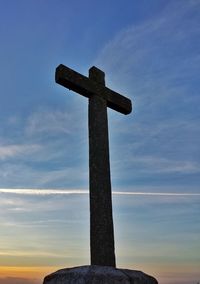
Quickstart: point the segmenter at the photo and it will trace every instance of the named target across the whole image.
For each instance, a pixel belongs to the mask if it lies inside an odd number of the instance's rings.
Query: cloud
[[[4,278],[0,278],[0,284],[40,284],[41,282],[41,280],[33,279],[22,278],[16,277],[6,277]]]
[[[179,161],[165,158],[161,157],[151,156],[136,156],[132,158],[130,158],[126,161],[124,161],[128,163],[132,162],[132,165],[137,165],[139,171],[139,168],[141,172],[147,172],[145,171],[156,173],[179,173],[186,174],[195,173],[199,173],[200,169],[200,164],[194,161],[185,161],[181,160]]]
[[[77,189],[66,189],[68,190],[62,189],[63,190],[55,189],[4,189],[0,188],[0,193],[5,194],[27,195],[82,195],[89,194],[89,190]],[[147,192],[119,191],[112,191],[113,195],[132,195],[151,196],[183,196],[187,197],[192,196],[200,196],[200,193],[189,193],[183,192],[185,193],[176,192],[178,193],[170,192]]]
[[[64,186],[70,186],[75,182],[82,186],[86,181],[88,174],[88,170],[87,165],[83,167],[86,163],[86,134],[81,137],[76,135],[83,130],[82,124],[84,123],[81,117],[82,110],[78,103],[72,112],[70,108],[63,109],[63,105],[59,109],[48,106],[44,108],[40,107],[33,112],[28,114],[26,118],[22,119],[18,119],[18,123],[17,127],[11,123],[6,123],[6,135],[0,136],[0,174],[1,186],[6,187],[27,187],[30,183],[32,187],[41,187],[56,186],[60,184]],[[6,120],[17,121],[12,116]]]
[[[88,194],[88,190],[82,190],[76,189],[68,190],[46,189],[0,189],[0,193],[14,194],[25,195],[57,195],[80,194]]]
[[[133,99],[133,113],[128,116],[122,116],[118,113],[110,112],[110,144],[112,177],[115,187],[121,186],[120,182],[122,179],[125,188],[130,187],[136,179],[140,183],[149,185],[152,180],[160,180],[160,185],[166,182],[173,183],[171,176],[177,177],[179,184],[184,184],[186,177],[188,184],[199,182],[198,178],[200,161],[199,156],[200,133],[199,126],[199,80],[197,76],[200,62],[199,49],[199,3],[195,1],[169,1],[159,13],[152,18],[135,24],[121,31],[107,43],[99,54],[94,63],[105,71],[109,87]],[[0,148],[0,171],[1,187],[36,187],[57,188],[86,187],[88,183],[88,153],[86,105],[87,101],[83,100],[84,108],[78,96],[68,96],[67,104],[64,104],[61,93],[58,97],[58,105],[33,108],[32,113],[28,113],[26,118],[20,119],[16,116],[11,116],[8,120],[7,127],[2,135],[6,133],[10,140],[8,145],[4,142]],[[28,154],[30,156],[23,159],[24,154]],[[20,129],[17,134],[16,124]],[[11,157],[16,159],[8,162]]]
[[[28,119],[27,124],[25,131],[26,131],[27,135],[53,135],[70,134],[72,129],[71,129],[72,124],[74,125],[72,122],[72,116],[70,113],[66,112],[62,112],[61,110],[45,109],[38,109],[36,112],[32,113]]]
[[[76,186],[77,184],[82,185],[87,183],[88,170],[78,165],[71,166],[67,163],[63,162],[63,159],[57,162],[57,158],[51,156],[51,150],[47,160],[44,157],[44,161],[42,158],[44,154],[48,155],[48,150],[45,148],[44,153],[40,153],[33,155],[27,159],[20,161],[17,160],[15,161],[3,163],[0,166],[1,172],[0,170],[1,187],[9,187],[13,188],[18,187],[26,187],[31,184],[31,186],[36,188],[43,187],[55,187],[59,185],[63,188],[63,187]]]
[[[172,175],[177,178],[179,184],[184,184],[186,174],[188,184],[199,183],[198,177],[200,165],[199,152],[200,137],[199,98],[200,87],[199,83],[198,72],[200,61],[199,51],[200,41],[200,28],[198,24],[200,15],[200,5],[198,1],[170,1],[158,14],[144,22],[132,25],[123,30],[107,43],[99,54],[94,63],[105,71],[107,75],[108,86],[133,100],[133,113],[125,118],[114,112],[110,111],[111,163],[113,167],[113,180],[116,184],[123,179],[129,187],[131,182],[137,179],[139,183],[146,184],[145,177],[158,181],[162,184],[167,181],[173,183]]]
[[[199,35],[200,29],[197,24],[199,13],[196,9],[200,6],[198,1],[195,6],[189,1],[176,2],[170,1],[165,7],[165,9],[153,18],[140,24],[131,26],[123,30],[107,43],[98,56],[95,63],[105,68],[110,71],[111,81],[118,85],[124,85],[127,91],[127,84],[132,87],[130,95],[136,94],[138,88],[142,97],[147,96],[146,89],[150,94],[149,99],[151,98],[152,88],[157,86],[165,92],[164,95],[172,95],[168,89],[170,86],[176,90],[183,90],[179,84],[180,78],[187,76],[191,79],[192,75],[190,71],[195,70],[196,72],[200,58],[197,47],[199,42],[198,38],[194,38]],[[162,94],[155,92],[154,98],[163,100]],[[181,82],[185,86],[188,82]],[[163,81],[168,85],[162,85]],[[179,69],[183,72],[178,73]]]
[[[41,147],[41,146],[37,144],[33,144],[29,145],[24,144],[20,145],[15,145],[15,144],[13,145],[1,145],[0,148],[0,160],[5,160],[3,159],[11,158],[22,155],[26,155],[35,153],[42,148]]]
[[[199,13],[194,11],[200,5],[191,5],[191,1],[184,1],[185,6],[181,3],[177,2],[170,2],[165,10],[156,17],[139,25],[135,25],[122,31],[104,47],[96,60],[96,64],[103,67],[110,77],[110,83],[118,89],[122,90],[122,87],[127,94],[134,99],[132,103],[136,104],[135,115],[137,116],[138,111],[147,111],[139,114],[141,118],[149,116],[152,119],[162,115],[162,123],[166,118],[170,120],[174,117],[175,113],[171,112],[173,116],[172,118],[163,108],[164,106],[168,110],[179,110],[178,117],[181,113],[179,107],[187,106],[183,103],[196,100],[199,87],[196,84],[197,89],[195,90],[192,84],[197,83],[197,72],[200,60],[198,49],[200,28],[197,24],[199,17]],[[195,14],[191,19],[191,13]],[[183,115],[191,114],[187,112]],[[176,101],[176,104],[170,104]],[[191,91],[190,96],[187,94]],[[156,110],[156,112],[151,111]]]

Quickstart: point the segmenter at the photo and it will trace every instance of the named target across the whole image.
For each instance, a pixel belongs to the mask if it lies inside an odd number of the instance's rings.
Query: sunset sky
[[[196,284],[200,279],[200,148],[200,79],[200,0],[75,0],[71,1],[57,0],[0,0],[0,181],[0,284],[41,284],[44,276],[61,268],[89,264],[89,208],[88,185],[88,158],[87,99],[60,86],[55,83],[55,68],[61,63],[88,77],[88,68],[94,65],[106,72],[106,86],[130,98],[133,103],[133,112],[126,116],[109,109],[110,152],[113,198],[116,256],[118,267],[141,270],[156,277],[160,284]]]

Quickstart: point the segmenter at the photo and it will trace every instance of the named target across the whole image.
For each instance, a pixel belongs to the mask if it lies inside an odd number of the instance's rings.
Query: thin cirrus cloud
[[[165,10],[158,16],[140,25],[130,27],[124,30],[108,43],[106,45],[95,61],[97,65],[101,66],[106,70],[108,74],[114,74],[109,79],[110,83],[113,84],[133,97],[137,98],[137,103],[143,104],[143,108],[147,105],[151,114],[151,109],[162,102],[168,105],[174,95],[180,95],[179,100],[183,99],[183,95],[192,87],[190,82],[194,83],[197,79],[197,72],[200,59],[197,46],[199,42],[198,38],[199,32],[199,26],[197,25],[198,17],[198,13],[191,18],[190,14],[195,12],[195,9],[199,7],[199,3],[196,1],[196,5],[191,4],[191,1],[185,1],[183,6],[182,2],[171,2]],[[188,101],[195,99],[192,93],[187,98]],[[174,12],[179,8],[179,13]],[[194,94],[198,92],[193,89]],[[183,21],[184,17],[187,20]]]
[[[55,110],[53,111],[49,109],[38,109],[37,111],[31,114],[27,120],[27,122],[25,130],[26,135],[30,136],[41,135],[39,136],[44,135],[48,133],[48,135],[54,134],[70,134],[72,130],[72,126],[70,129],[70,125],[72,124],[72,115],[67,112],[63,112],[60,110]],[[74,128],[74,124],[73,122],[73,126]]]
[[[89,190],[77,189],[68,189],[64,190],[52,189],[4,189],[0,188],[0,193],[4,194],[8,194],[27,195],[78,195],[89,194]],[[113,195],[126,195],[124,196],[131,195],[151,196],[183,196],[187,197],[192,196],[200,196],[200,193],[188,193],[182,192],[184,193],[176,192],[178,193],[170,192],[141,192],[123,191],[113,191]]]
[[[199,146],[200,142],[199,121],[199,80],[197,75],[200,61],[199,52],[199,39],[198,2],[192,1],[170,1],[157,16],[123,30],[107,42],[93,63],[105,71],[109,87],[133,99],[133,113],[126,117],[110,112],[110,136],[111,164],[113,183],[116,187],[122,186],[119,181],[123,181],[124,187],[129,187],[133,184],[142,184],[149,185],[151,181],[163,185],[166,181],[171,184],[191,184],[199,182]],[[48,105],[48,101],[45,107],[41,105],[29,112],[20,128],[18,136],[9,137],[13,144],[0,147],[1,171],[0,175],[1,187],[11,188],[18,187],[52,188],[59,187],[65,188],[78,187],[86,187],[88,178],[88,147],[86,105],[86,100],[74,95],[64,99],[63,93],[71,94],[66,90],[56,86],[57,106]],[[10,118],[9,135],[15,134],[14,125],[19,120]],[[29,159],[13,160],[10,164],[8,160],[11,157],[22,158],[25,152],[31,155]],[[37,144],[40,149],[30,148]],[[25,140],[28,144],[24,145]]]
[[[110,129],[113,161],[113,180],[117,184],[115,177],[126,180],[129,187],[133,181],[144,185],[146,177],[153,182],[162,184],[166,182],[170,184],[180,184],[197,185],[199,181],[199,146],[200,140],[199,121],[199,85],[198,70],[200,61],[199,50],[200,41],[199,39],[200,29],[198,25],[200,6],[198,1],[170,1],[157,16],[143,23],[131,26],[123,30],[106,44],[95,60],[95,64],[104,70],[108,76],[108,85],[131,98],[133,102],[133,113],[125,119],[112,112],[110,121],[112,125]]]
[[[23,144],[19,145],[13,144],[15,145],[0,145],[0,160],[4,160],[5,159],[14,157],[22,155],[33,154],[40,150],[41,148],[41,146],[37,144],[29,144],[31,145]]]

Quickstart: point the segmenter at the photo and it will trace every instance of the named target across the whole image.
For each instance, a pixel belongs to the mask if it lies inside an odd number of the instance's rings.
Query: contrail
[[[60,195],[83,194],[88,194],[89,192],[88,190],[74,189],[65,189],[61,190],[57,189],[0,189],[0,193],[12,194],[27,195]]]
[[[0,191],[1,194],[9,194],[28,195],[80,195],[89,194],[89,190],[77,189],[62,189],[64,190],[58,189],[5,189],[1,188]],[[117,191],[112,191],[113,195],[127,195],[146,196],[177,196],[184,197],[200,196],[200,193],[184,193],[164,192],[147,192]]]
[[[127,192],[115,191],[117,192],[113,192],[113,194],[120,195],[135,195],[152,196],[200,196],[200,193],[180,193],[164,192]]]

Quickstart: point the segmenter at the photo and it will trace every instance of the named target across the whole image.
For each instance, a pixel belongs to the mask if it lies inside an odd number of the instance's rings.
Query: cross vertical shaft
[[[104,72],[93,66],[89,71],[89,78],[84,76],[73,70],[61,64],[56,69],[55,79],[57,83],[89,99],[89,170],[90,180],[89,184],[90,188],[90,240],[91,264],[94,265],[110,266],[115,267],[114,233],[112,211],[112,203],[111,184],[110,173],[109,150],[107,107],[126,115],[132,112],[132,107],[131,100],[110,89],[105,86],[105,76]]]
[[[93,265],[116,266],[115,260],[114,243],[114,235],[112,211],[112,203],[111,184],[110,173],[109,150],[108,125],[107,110],[107,101],[103,98],[94,94],[89,99],[89,165],[90,171],[89,170],[90,179],[90,237],[91,259],[91,264]],[[89,71],[89,79],[90,79],[104,86],[105,86],[105,79],[104,81],[105,73],[95,67],[92,67]]]

